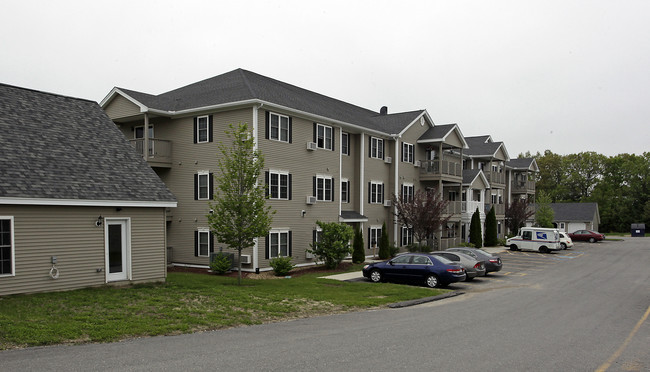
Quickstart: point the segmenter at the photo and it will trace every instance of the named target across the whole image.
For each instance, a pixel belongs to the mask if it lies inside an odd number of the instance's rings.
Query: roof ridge
[[[237,70],[240,74],[243,80],[251,95],[251,96],[256,97],[257,97],[257,95],[250,83],[250,82],[246,74],[248,71],[241,68],[238,68]]]
[[[81,101],[85,101],[91,103],[97,103],[97,102],[90,99],[83,98],[65,95],[40,90],[36,89],[22,87],[9,84],[3,83],[0,82],[0,86],[4,86],[16,89],[38,93],[62,98],[66,98]]]

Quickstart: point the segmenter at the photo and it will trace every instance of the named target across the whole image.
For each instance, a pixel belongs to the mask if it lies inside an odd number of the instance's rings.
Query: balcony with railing
[[[492,170],[490,171],[485,172],[486,177],[490,183],[490,186],[494,188],[495,186],[498,187],[505,187],[505,173]]]
[[[459,214],[463,212],[462,207],[462,202],[458,201],[448,201],[448,203],[445,212],[448,215],[452,215]]]
[[[463,213],[467,212],[471,212],[472,213],[478,208],[479,211],[484,211],[485,209],[485,203],[480,201],[463,201],[462,204],[462,211]]]
[[[517,194],[534,194],[535,192],[535,181],[525,180],[515,180],[512,184],[512,193]]]
[[[462,164],[460,160],[450,156],[447,156],[446,158],[434,160],[426,160],[420,162],[420,180],[425,181],[433,181],[443,179],[462,180]]]
[[[497,215],[501,215],[501,216],[505,215],[505,205],[503,204],[498,204],[486,203],[485,206],[485,213],[487,214],[490,210],[490,209],[494,207],[495,209],[495,214]]]
[[[161,167],[170,168],[172,161],[172,141],[150,138],[147,153],[145,157],[144,141],[143,137],[136,139],[131,139],[130,142],[135,148],[138,153],[153,167]]]

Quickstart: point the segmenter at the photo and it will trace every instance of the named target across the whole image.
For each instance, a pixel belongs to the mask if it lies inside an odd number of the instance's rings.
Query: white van
[[[524,227],[520,229],[518,236],[507,239],[506,244],[512,251],[521,250],[527,250],[538,251],[543,253],[547,253],[554,250],[561,250],[562,248],[560,241],[559,233],[558,229],[530,227]]]

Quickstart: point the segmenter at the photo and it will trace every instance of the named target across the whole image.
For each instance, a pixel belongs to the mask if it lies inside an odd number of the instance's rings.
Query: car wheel
[[[539,248],[540,252],[545,253],[549,253],[549,249],[547,247],[543,246]]]
[[[473,281],[474,279],[474,277],[471,277],[467,276],[465,281],[466,281],[470,282],[468,281]]]
[[[517,245],[513,244],[511,245],[510,246],[510,250],[513,251],[517,251],[518,249]]]
[[[561,247],[564,251],[565,250],[567,249],[567,245],[565,243],[561,243]]]
[[[591,237],[590,239],[589,237],[589,242],[592,243],[594,243],[596,241],[595,238]]]
[[[426,285],[431,288],[435,288],[440,286],[439,278],[435,275],[429,275],[426,279]]]
[[[382,275],[380,271],[378,270],[373,270],[370,274],[370,280],[373,282],[377,283],[382,281]]]

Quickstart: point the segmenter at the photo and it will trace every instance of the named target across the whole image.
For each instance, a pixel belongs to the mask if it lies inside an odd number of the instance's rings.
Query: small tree
[[[520,228],[524,226],[526,220],[536,213],[530,207],[529,209],[529,204],[526,199],[517,198],[506,207],[505,214],[506,221],[508,228],[511,233],[516,234]]]
[[[554,212],[550,205],[551,199],[549,195],[545,192],[541,191],[538,195],[537,200],[537,209],[535,214],[535,218],[537,223],[540,227],[553,228]]]
[[[215,175],[215,180],[218,186],[214,196],[215,201],[209,205],[215,212],[207,215],[208,220],[212,233],[219,241],[238,251],[238,283],[241,284],[241,254],[243,249],[253,246],[256,238],[266,236],[270,230],[273,211],[266,206],[265,185],[259,182],[259,177],[264,165],[264,158],[258,150],[254,150],[254,139],[249,133],[247,125],[241,123],[237,126],[229,125],[230,131],[226,131],[227,136],[233,140],[230,146],[220,143],[219,148],[222,158],[218,160],[219,173]]]
[[[470,228],[470,243],[474,244],[475,248],[480,248],[483,246],[482,239],[482,232],[479,209],[477,208],[472,216]]]
[[[385,222],[384,222],[382,226],[381,234],[379,242],[379,247],[378,258],[384,260],[390,258],[390,254],[389,241],[388,235]]]
[[[487,247],[498,246],[497,227],[497,223],[495,210],[493,206],[488,213],[486,217],[485,226],[485,246]]]
[[[317,225],[323,230],[318,241],[311,245],[312,249],[308,251],[314,254],[319,260],[324,262],[326,267],[330,269],[335,269],[345,257],[351,253],[350,241],[353,237],[354,233],[352,227],[346,224],[333,222],[328,223],[317,221]]]
[[[353,252],[352,257],[353,263],[363,263],[365,260],[365,253],[364,248],[363,235],[360,228],[356,228],[353,243]]]
[[[451,217],[447,212],[447,206],[449,202],[445,200],[436,188],[416,191],[412,197],[394,196],[392,200],[396,210],[395,215],[399,224],[403,226],[412,227],[414,240],[418,242],[424,242],[436,232],[439,231],[440,227],[446,224]]]

